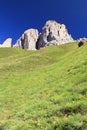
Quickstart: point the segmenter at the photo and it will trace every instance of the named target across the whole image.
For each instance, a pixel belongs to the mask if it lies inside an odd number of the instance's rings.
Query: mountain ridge
[[[70,34],[69,34],[67,29],[65,25],[63,24],[58,23],[54,20],[48,20],[45,24],[43,28],[42,29],[42,33],[38,33],[40,32],[36,29],[31,28],[31,29],[26,30],[22,35],[13,46],[13,47],[17,48],[21,48],[27,50],[37,50],[43,47],[53,45],[59,45],[71,42],[74,42],[74,40]],[[5,42],[6,43],[5,46],[3,42],[2,46],[1,44],[0,47],[12,47],[12,40],[10,41],[8,41],[8,38]]]

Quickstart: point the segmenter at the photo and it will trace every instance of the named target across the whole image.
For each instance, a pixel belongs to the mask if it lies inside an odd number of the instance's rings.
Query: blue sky
[[[13,41],[14,44],[16,41],[22,34],[26,29],[33,28],[37,28],[41,33],[41,30],[47,20],[55,20],[60,23],[64,23],[66,26],[69,32],[75,40],[81,37],[87,37],[87,0],[0,0],[0,43],[3,43],[4,40],[9,37],[12,37]]]

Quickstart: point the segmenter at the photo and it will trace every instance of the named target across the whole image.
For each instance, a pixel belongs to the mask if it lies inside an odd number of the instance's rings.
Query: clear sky
[[[12,37],[13,41],[14,44],[18,38],[22,35],[25,30],[31,28],[35,28],[39,30],[41,33],[41,29],[44,25],[47,20],[55,20],[60,23],[64,23],[66,26],[69,32],[75,40],[81,37],[87,37],[87,0],[0,0],[0,43],[3,43],[4,40],[9,37]]]

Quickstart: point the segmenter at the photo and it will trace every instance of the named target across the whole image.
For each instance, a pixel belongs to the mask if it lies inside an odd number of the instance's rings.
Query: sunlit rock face
[[[9,38],[5,40],[3,44],[0,44],[0,47],[3,48],[11,48],[12,46],[12,38]]]
[[[22,36],[18,39],[16,45],[15,43],[14,47],[19,48],[21,48],[27,50],[36,50],[36,44],[39,34],[37,29],[28,29],[30,30],[26,30]]]
[[[37,49],[41,49],[39,48],[49,45],[58,45],[70,42],[74,41],[73,40],[73,38],[69,34],[67,30],[65,25],[64,24],[60,24],[55,21],[50,20],[48,21],[47,21],[45,25],[42,29],[42,34],[40,34],[37,42]]]

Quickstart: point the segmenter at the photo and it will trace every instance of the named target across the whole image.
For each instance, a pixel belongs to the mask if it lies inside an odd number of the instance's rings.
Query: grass
[[[19,49],[13,48],[0,49],[0,130],[87,130],[87,45],[81,46],[83,47],[78,48],[77,43],[72,43],[59,46],[50,46],[42,49],[38,51],[27,51]]]

